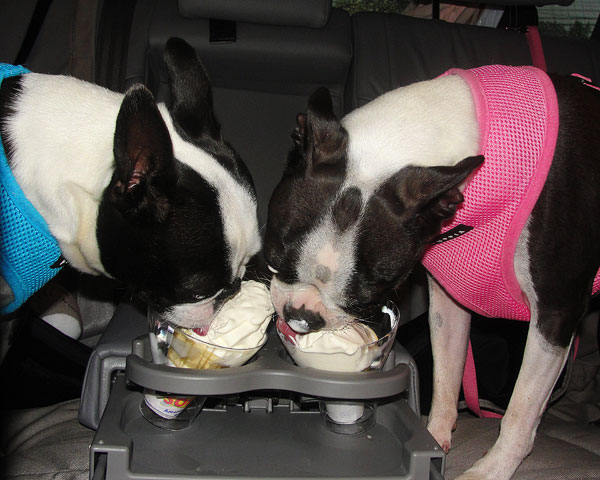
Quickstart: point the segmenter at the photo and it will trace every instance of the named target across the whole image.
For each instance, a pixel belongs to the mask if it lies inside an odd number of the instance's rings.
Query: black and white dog
[[[468,82],[461,75],[448,75],[387,93],[337,121],[328,90],[320,88],[309,100],[307,114],[299,114],[286,170],[270,201],[264,253],[273,275],[271,293],[276,312],[297,332],[302,333],[374,312],[408,276],[415,265],[424,258],[432,242],[469,202],[469,189],[488,160],[482,157],[479,112]],[[461,479],[509,479],[532,448],[536,429],[551,391],[564,364],[575,327],[588,307],[594,278],[600,265],[600,224],[596,218],[600,205],[600,93],[574,78],[548,77],[555,89],[559,114],[558,135],[549,173],[519,233],[509,262],[531,319],[522,367],[496,443]],[[434,359],[434,394],[427,428],[446,452],[450,449],[470,327],[470,311],[454,300],[436,278],[429,274],[431,339]],[[446,257],[442,263],[452,264],[454,259]],[[460,237],[468,238],[478,227]]]
[[[210,321],[221,303],[238,289],[248,261],[260,248],[254,186],[248,170],[232,147],[223,140],[213,109],[211,88],[206,71],[192,47],[180,39],[172,38],[167,43],[164,56],[169,75],[171,105],[157,104],[149,90],[141,85],[134,86],[123,95],[70,77],[29,73],[5,78],[0,88],[1,135],[9,166],[18,184],[27,198],[43,218],[69,264],[79,271],[112,277],[126,283],[135,294],[173,323],[189,327],[201,327]]]

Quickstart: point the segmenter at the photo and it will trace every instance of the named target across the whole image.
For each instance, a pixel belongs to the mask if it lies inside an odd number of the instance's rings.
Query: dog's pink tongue
[[[210,325],[206,325],[199,328],[195,328],[194,327],[193,332],[200,336],[204,336],[207,335],[208,331],[209,331]]]
[[[291,328],[284,319],[278,316],[277,318],[276,325],[277,329],[288,339],[295,339],[297,332],[296,332],[292,329]]]

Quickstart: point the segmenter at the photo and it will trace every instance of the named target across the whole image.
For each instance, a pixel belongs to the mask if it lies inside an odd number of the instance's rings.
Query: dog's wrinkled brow
[[[362,207],[362,195],[360,190],[356,187],[352,187],[343,191],[333,206],[332,214],[334,222],[340,234],[342,233],[355,223],[359,217]]]

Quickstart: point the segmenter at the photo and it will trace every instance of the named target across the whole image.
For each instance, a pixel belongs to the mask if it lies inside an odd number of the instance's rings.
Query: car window
[[[538,7],[539,29],[542,34],[554,36],[559,36],[583,39],[589,39],[591,35],[600,12],[600,1],[596,0],[575,0],[571,5],[567,6],[551,5]]]
[[[396,13],[400,14],[411,2],[410,0],[333,0],[333,5],[334,7],[343,9],[347,11],[351,14],[363,11],[369,11],[387,13]]]
[[[567,6],[557,5],[549,5],[537,8],[540,32],[544,35],[566,37],[582,39],[589,39],[600,14],[600,0],[575,0],[572,4]],[[404,14],[426,18],[431,18],[431,2],[423,1],[411,2],[411,0],[333,0],[333,6],[347,11],[351,14],[364,11]],[[503,8],[496,5],[490,5],[484,8],[472,8],[456,5],[447,5],[442,2],[440,18],[449,21],[474,24],[485,26],[496,27],[502,16]]]

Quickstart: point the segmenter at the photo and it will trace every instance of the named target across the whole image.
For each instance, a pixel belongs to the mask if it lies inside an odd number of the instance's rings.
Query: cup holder
[[[375,421],[376,403],[367,401],[361,402],[337,401],[331,401],[325,400],[319,402],[321,418],[325,428],[335,433],[346,435],[355,435],[366,432],[375,425]]]

